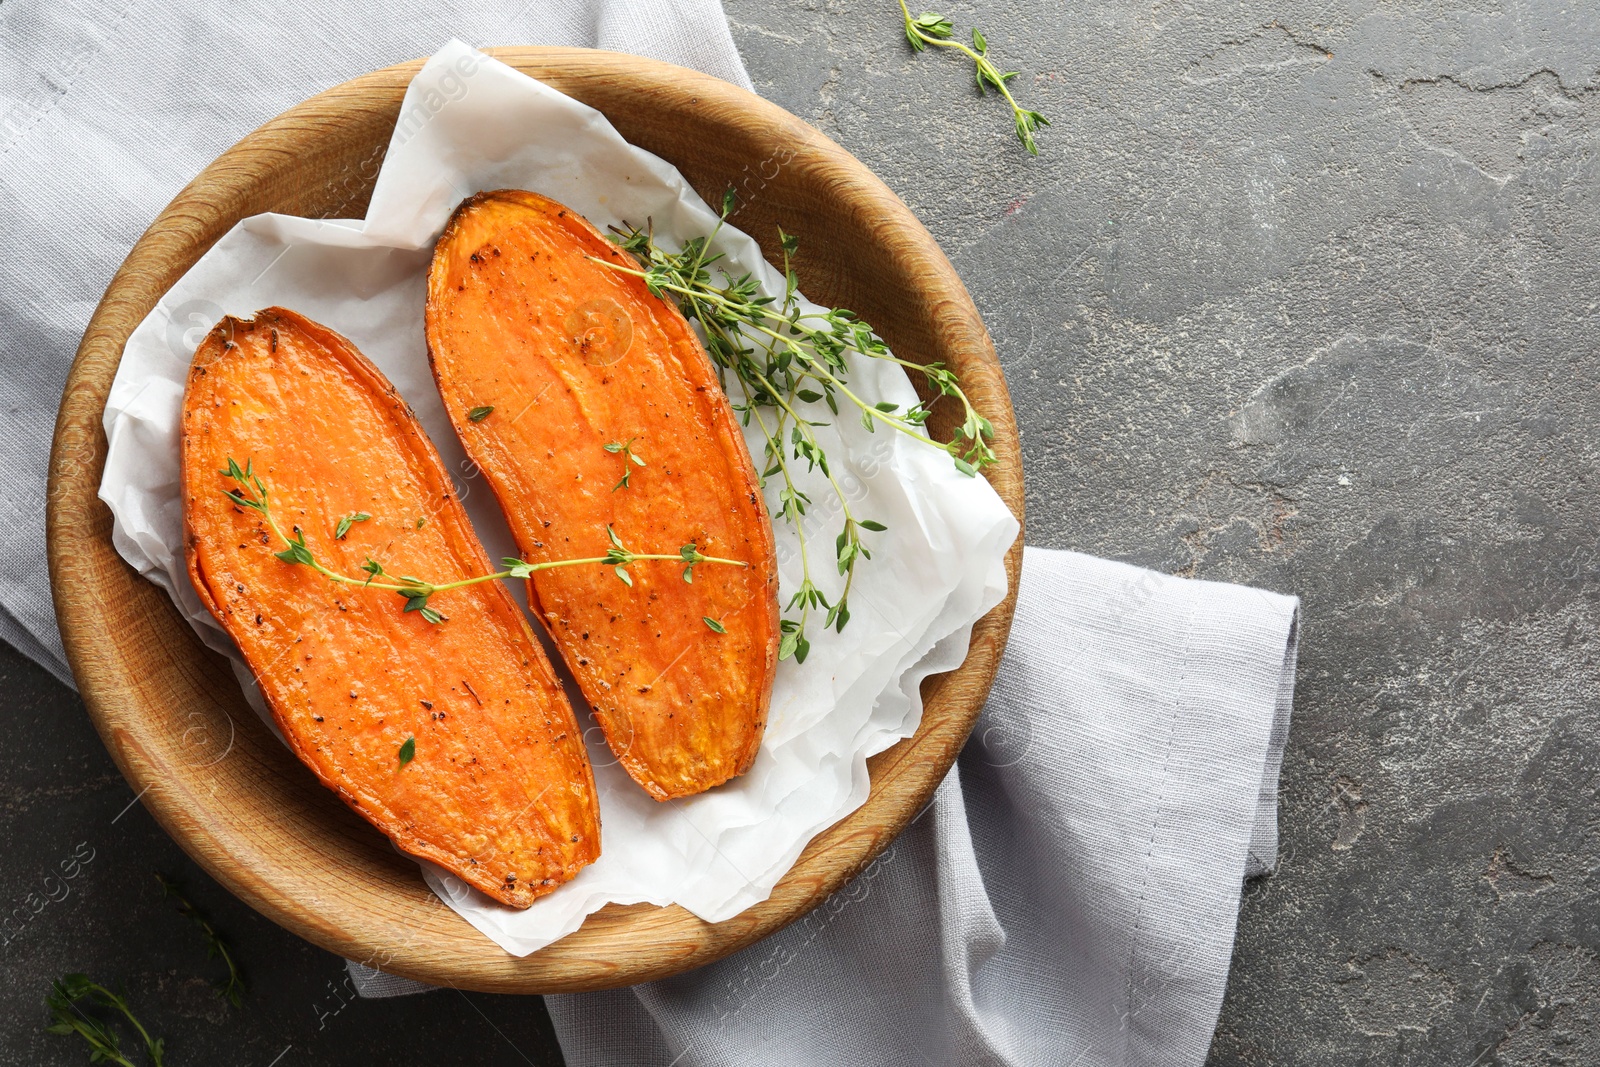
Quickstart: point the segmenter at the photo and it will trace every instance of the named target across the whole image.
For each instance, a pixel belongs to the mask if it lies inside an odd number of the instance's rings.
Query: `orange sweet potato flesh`
[[[777,571],[771,524],[738,424],[699,339],[675,306],[649,293],[641,281],[590,260],[589,256],[637,266],[582,217],[549,199],[524,191],[506,190],[475,195],[459,207],[436,247],[428,284],[426,331],[433,370],[457,433],[500,500],[522,553],[531,561],[604,554],[609,524],[631,551],[674,553],[691,540],[703,554],[748,562],[747,569],[702,562],[688,585],[672,562],[635,563],[631,588],[605,568],[559,568],[535,573],[528,595],[594,710],[612,750],[628,773],[657,800],[699,793],[749,769],[759,747],[769,708],[778,647]],[[628,441],[644,467],[603,446]]]
[[[345,338],[293,312],[271,307],[250,320],[224,318],[196,350],[183,403],[182,476],[188,570],[195,589],[244,654],[286,739],[315,776],[407,853],[433,861],[504,904],[523,908],[571,878],[600,853],[599,813],[593,777],[573,711],[525,617],[501,582],[490,582],[435,594],[431,602],[448,620],[432,625],[393,592],[339,584],[309,568],[274,557],[283,548],[260,515],[228,500],[227,459],[249,463],[266,486],[273,515],[285,533],[298,526],[316,560],[338,573],[360,577],[369,555],[394,575],[412,575],[437,584],[492,572],[431,441],[391,385]],[[357,511],[371,514],[336,540],[337,520]],[[412,737],[415,756],[402,766],[400,751]]]

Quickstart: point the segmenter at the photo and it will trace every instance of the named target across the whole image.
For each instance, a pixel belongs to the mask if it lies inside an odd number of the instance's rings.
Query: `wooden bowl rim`
[[[436,901],[419,878],[415,886],[429,901],[403,900],[430,929],[423,945],[414,934],[394,948],[396,927],[356,909],[329,916],[293,893],[294,872],[253,853],[248,836],[195,825],[190,807],[205,801],[141,735],[152,729],[142,708],[140,681],[121,644],[103,639],[106,622],[101,596],[108,568],[142,581],[114,552],[103,566],[85,567],[82,560],[109,550],[109,514],[97,497],[106,452],[101,420],[127,337],[176,280],[236,219],[219,224],[215,203],[230,204],[283,166],[280,140],[331,109],[398,106],[398,96],[425,60],[419,59],[370,72],[317,94],[260,126],[212,162],[169,204],[134,245],[92,316],[65,385],[52,446],[47,522],[52,589],[65,650],[88,712],[131,788],[179,845],[230,891],[285,928],[331,952],[380,965],[382,970],[426,982],[494,992],[550,993],[607,988],[666,977],[719,959],[802,917],[871,862],[930,800],[976,721],[999,665],[1015,606],[1023,542],[1021,531],[1006,557],[1008,597],[974,625],[970,652],[960,668],[924,683],[924,716],[917,733],[870,760],[871,794],[863,806],[813,839],[767,900],[720,924],[704,923],[680,907],[606,906],[570,936],[526,957],[511,956]],[[529,46],[484,51],[581,99],[584,78],[619,79],[633,91],[744,115],[894,226],[902,255],[919,255],[929,268],[925,285],[941,326],[956,332],[982,376],[974,400],[995,425],[999,467],[985,473],[1020,524],[1025,516],[1020,444],[998,357],[968,293],[936,242],[893,192],[837,144],[781,107],[709,75],[641,57],[586,49]],[[662,950],[634,958],[640,937],[657,937]]]

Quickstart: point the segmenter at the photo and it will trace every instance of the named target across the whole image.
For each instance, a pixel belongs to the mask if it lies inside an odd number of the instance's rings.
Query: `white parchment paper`
[[[130,337],[104,413],[109,449],[100,495],[114,513],[114,544],[126,560],[167,591],[207,645],[231,657],[251,702],[266,716],[258,689],[228,638],[197,599],[183,565],[178,439],[183,385],[194,347],[224,312],[245,317],[273,303],[292,308],[346,335],[390,377],[435,441],[491,559],[516,553],[491,491],[467,461],[444,412],[428,368],[423,331],[424,282],[433,244],[458,201],[480,190],[515,187],[537,191],[575,208],[599,227],[652,220],[656,237],[669,244],[711,232],[717,219],[672,166],[624,141],[600,113],[456,41],[427,62],[409,87],[365,220],[316,220],[268,214],[239,222],[179,281]],[[865,759],[914,732],[922,711],[917,687],[926,675],[956,667],[965,656],[972,624],[1006,594],[1003,556],[1019,527],[987,482],[959,475],[946,455],[897,433],[869,433],[848,416],[818,433],[857,516],[885,522],[888,532],[867,535],[874,559],[861,565],[851,594],[852,620],[843,635],[811,627],[812,651],[805,665],[780,664],[765,739],[750,773],[705,795],[664,803],[654,802],[616,765],[584,707],[578,709],[595,766],[602,818],[602,856],[571,882],[521,912],[501,906],[431,864],[421,864],[429,885],[451,907],[507,951],[524,956],[576,930],[586,916],[609,902],[679,904],[707,921],[721,921],[764,899],[811,838],[861,805],[869,794]],[[805,485],[816,504],[806,524],[813,579],[832,595],[840,584],[831,556],[840,513],[818,474]],[[859,358],[849,378],[863,395],[910,405],[916,396],[900,367]],[[772,295],[782,295],[783,281],[747,235],[725,227],[714,244],[738,272],[751,271]],[[780,520],[776,528],[783,602],[800,582],[801,562],[795,529]],[[751,428],[750,452],[762,455],[759,432]]]

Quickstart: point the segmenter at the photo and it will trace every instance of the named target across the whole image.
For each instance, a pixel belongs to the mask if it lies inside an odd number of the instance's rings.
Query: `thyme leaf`
[[[343,540],[354,523],[367,521],[372,518],[371,513],[361,512],[355,512],[341,518],[337,523],[334,536],[336,540]]]

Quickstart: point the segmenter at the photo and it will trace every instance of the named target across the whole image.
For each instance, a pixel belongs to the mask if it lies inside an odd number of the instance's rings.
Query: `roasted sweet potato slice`
[[[658,800],[698,793],[747,770],[756,755],[767,717],[778,649],[777,573],[772,530],[749,454],[714,368],[683,315],[634,278],[606,268],[590,256],[635,265],[582,217],[543,196],[509,190],[479,194],[461,204],[437,245],[429,277],[426,330],[432,366],[448,411],[467,450],[498,496],[522,551],[531,560],[603,554],[609,525],[635,551],[670,552],[692,540],[704,554],[746,561],[748,568],[701,564],[690,583],[669,563],[637,564],[627,586],[603,568],[540,571],[530,582],[530,598],[592,706],[615,756],[634,779]]]
[[[433,861],[504,904],[525,908],[597,858],[600,842],[597,791],[573,711],[525,617],[503,585],[495,581],[435,594],[431,605],[448,619],[432,624],[393,592],[336,583],[303,563],[284,562],[274,554],[284,548],[262,516],[223,495],[240,487],[227,471],[229,458],[246,465],[267,491],[271,515],[289,538],[297,529],[317,562],[341,574],[363,577],[362,564],[376,558],[388,573],[441,583],[491,572],[432,444],[388,380],[344,338],[293,312],[271,307],[252,320],[224,319],[197,348],[183,404],[182,476],[188,570],[195,589],[241,650],[290,746],[320,780],[406,852]]]

